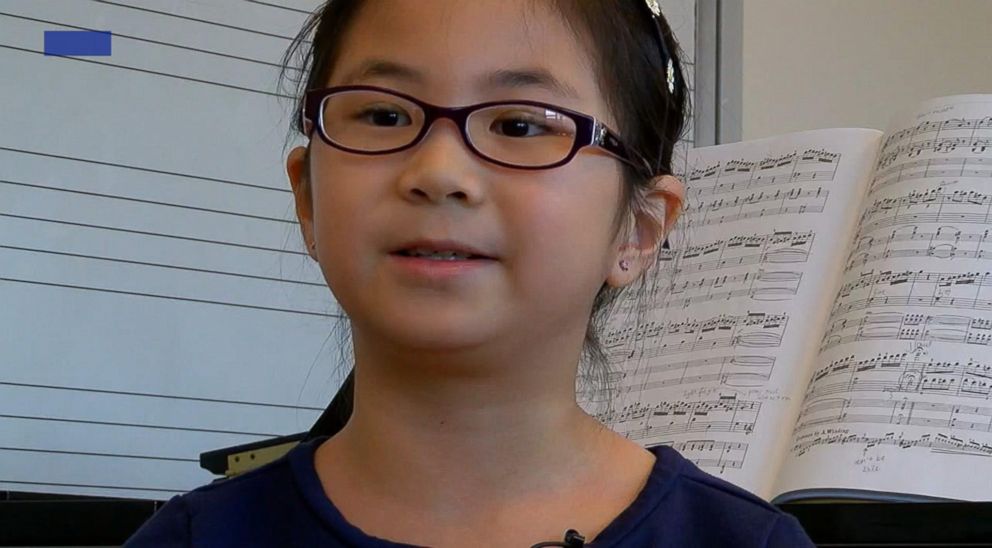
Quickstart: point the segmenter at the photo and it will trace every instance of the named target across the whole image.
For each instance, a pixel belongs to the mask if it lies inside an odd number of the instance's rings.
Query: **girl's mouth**
[[[498,263],[495,259],[471,255],[461,255],[449,253],[440,253],[425,255],[417,255],[404,251],[400,251],[389,254],[390,264],[395,265],[403,275],[427,281],[444,281],[465,278],[482,272],[488,267]]]
[[[465,253],[447,252],[428,252],[412,250],[399,250],[396,254],[407,257],[421,258],[433,260],[461,260],[486,259],[483,256]]]

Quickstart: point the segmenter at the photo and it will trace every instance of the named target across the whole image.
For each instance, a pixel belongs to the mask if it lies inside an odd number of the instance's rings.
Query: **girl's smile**
[[[431,284],[452,282],[463,279],[467,276],[481,276],[484,269],[494,267],[498,259],[473,253],[462,244],[450,243],[431,243],[426,241],[415,246],[404,246],[403,250],[390,253],[394,265],[406,276]],[[463,251],[451,251],[456,248]]]

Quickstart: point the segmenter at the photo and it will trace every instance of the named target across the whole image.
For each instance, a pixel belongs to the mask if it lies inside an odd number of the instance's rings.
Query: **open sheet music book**
[[[614,415],[598,414],[605,423],[643,445],[670,444],[703,469],[776,502],[819,499],[919,500],[933,497],[969,500],[992,500],[992,95],[961,95],[928,100],[894,119],[887,132],[864,129],[827,129],[691,150],[682,177],[688,189],[683,231],[661,257],[656,288],[641,292],[652,304],[636,330],[623,300],[605,336],[618,392]]]

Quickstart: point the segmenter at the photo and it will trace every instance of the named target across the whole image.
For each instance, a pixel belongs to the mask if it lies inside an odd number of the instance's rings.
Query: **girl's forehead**
[[[413,93],[426,100],[447,103],[456,98],[481,101],[497,97],[531,97],[569,106],[590,108],[601,103],[590,56],[576,34],[548,0],[374,0],[363,6],[342,38],[340,56],[327,85],[343,85],[361,83],[385,85]]]

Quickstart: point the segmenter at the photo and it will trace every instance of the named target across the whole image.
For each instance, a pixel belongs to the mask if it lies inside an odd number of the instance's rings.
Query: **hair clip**
[[[667,63],[666,76],[666,80],[669,92],[672,94],[674,93],[675,76],[673,63],[670,57]]]
[[[657,31],[657,36],[662,54],[666,61],[666,82],[670,94],[673,94],[675,89],[675,73],[672,58],[665,44],[661,29],[656,18],[661,17],[661,9],[659,0],[645,0],[646,5],[652,14],[654,23]]]

